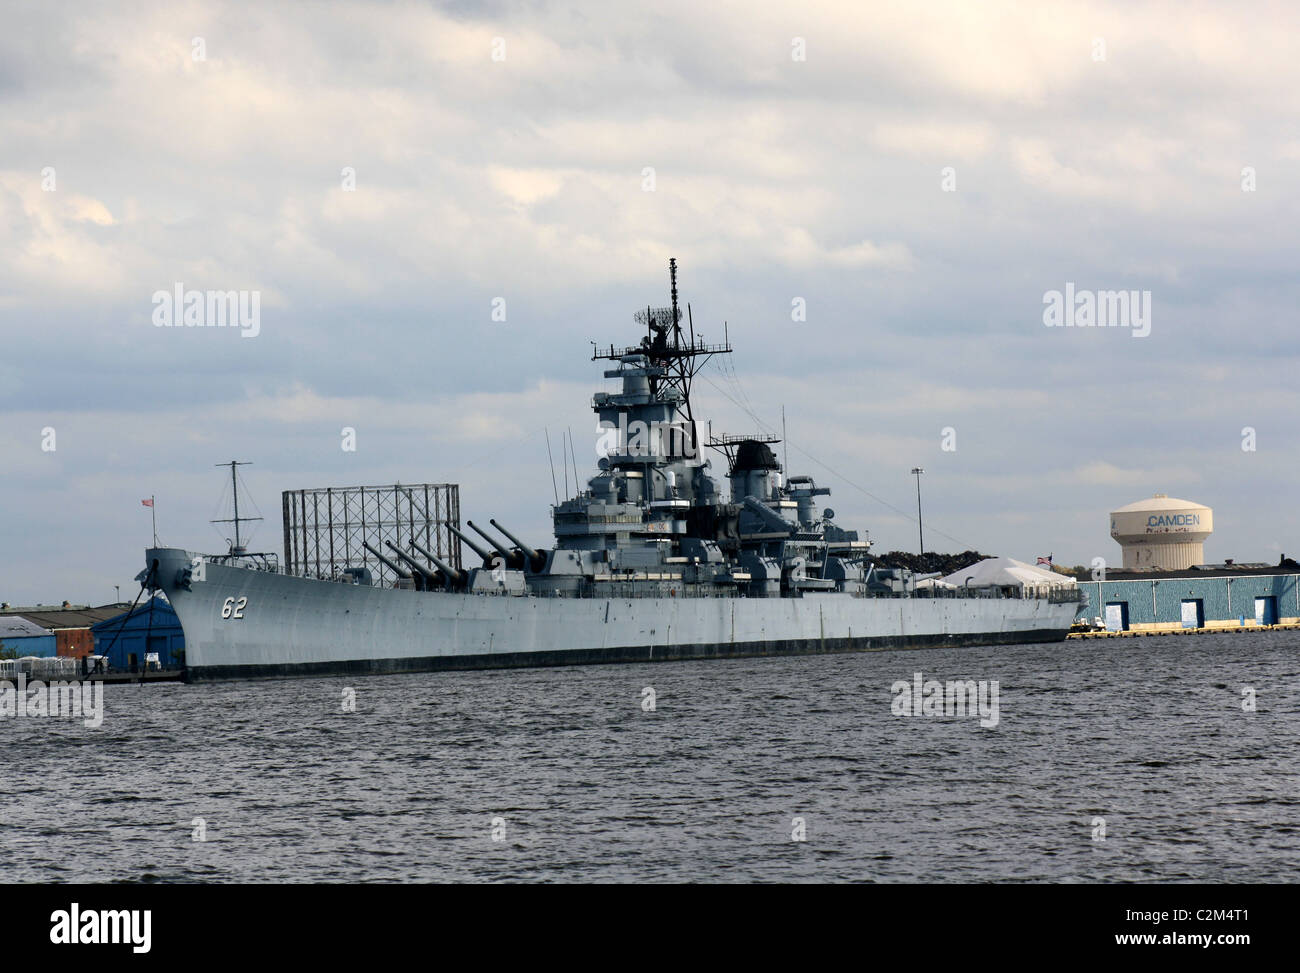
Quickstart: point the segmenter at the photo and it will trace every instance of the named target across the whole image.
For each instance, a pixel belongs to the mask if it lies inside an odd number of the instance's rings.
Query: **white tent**
[[[1076,587],[1075,579],[1050,570],[1008,557],[996,557],[983,560],[969,567],[946,576],[943,581],[958,587],[1016,587],[1029,588],[1052,587]]]

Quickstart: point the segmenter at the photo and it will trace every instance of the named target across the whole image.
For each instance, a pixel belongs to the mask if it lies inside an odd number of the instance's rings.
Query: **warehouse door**
[[[1278,623],[1276,596],[1263,596],[1255,598],[1255,620],[1257,625],[1273,625]]]
[[[1105,626],[1108,631],[1124,631],[1129,629],[1128,607],[1127,602],[1110,602],[1105,604]]]
[[[1203,599],[1183,599],[1181,605],[1182,628],[1204,628],[1204,622]]]

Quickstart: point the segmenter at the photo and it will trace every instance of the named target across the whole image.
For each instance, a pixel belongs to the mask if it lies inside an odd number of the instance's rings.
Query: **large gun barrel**
[[[487,551],[461,531],[448,523],[446,527],[486,562],[491,560],[492,554]]]
[[[467,521],[467,525],[485,539],[489,544],[494,552],[499,555],[508,560],[509,558],[509,547],[501,544],[501,542],[487,534],[484,530],[476,525],[471,521]]]
[[[451,566],[421,546],[412,538],[411,545],[416,551],[425,557],[438,568],[451,583],[460,584],[465,578],[464,573]]]
[[[498,530],[519,548],[530,560],[535,562],[541,560],[541,556],[539,552],[527,545],[496,521],[490,518],[489,523]]]
[[[385,540],[385,545],[389,548],[401,559],[408,564],[425,579],[427,583],[432,584],[436,582],[436,578],[434,574],[423,565],[400,549],[390,541]]]
[[[362,545],[372,554],[391,569],[400,578],[407,579],[411,579],[411,573],[405,570],[391,560],[365,541]]]

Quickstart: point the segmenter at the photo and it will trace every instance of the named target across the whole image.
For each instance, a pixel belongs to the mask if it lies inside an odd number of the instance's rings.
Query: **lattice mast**
[[[696,336],[689,302],[686,309],[688,329],[684,331],[681,326],[682,315],[678,302],[677,267],[675,258],[670,258],[670,307],[648,307],[635,313],[634,320],[646,326],[647,332],[640,345],[619,348],[612,345],[606,350],[594,350],[592,359],[618,361],[628,355],[645,355],[650,365],[664,369],[664,374],[651,376],[649,380],[652,392],[659,398],[663,390],[674,389],[679,393],[678,415],[689,424],[692,441],[698,443],[690,395],[694,377],[713,355],[731,353],[732,349],[728,341],[712,345],[704,341],[703,335]]]

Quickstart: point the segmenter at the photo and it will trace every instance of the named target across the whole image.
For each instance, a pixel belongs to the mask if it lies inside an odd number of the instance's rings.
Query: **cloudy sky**
[[[840,523],[869,530],[879,549],[916,549],[913,466],[922,465],[927,549],[1118,561],[1106,512],[1158,491],[1212,505],[1217,529],[1205,556],[1271,561],[1300,551],[1295,503],[1300,121],[1299,15],[1286,5],[927,3],[332,3],[3,3],[0,75],[0,598],[15,604],[111,601],[114,583],[132,596],[151,528],[140,498],[156,495],[160,540],[197,550],[223,551],[221,461],[242,459],[251,500],[265,515],[252,547],[280,549],[279,494],[285,488],[457,481],[465,517],[496,517],[538,544],[548,540],[551,485],[544,438],[572,429],[585,477],[596,459],[590,394],[606,386],[587,342],[636,341],[635,308],[667,302],[667,258],[679,258],[681,294],[708,340],[728,332],[737,352],[698,381],[697,412],[732,434],[788,421],[790,466],[829,486]],[[155,292],[185,289],[258,292],[261,331],[154,326]],[[1079,291],[1150,291],[1150,329],[1045,327],[1044,296],[1069,284]],[[342,428],[356,429],[356,451],[342,450]]]

